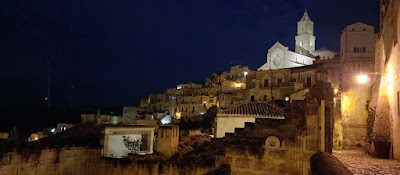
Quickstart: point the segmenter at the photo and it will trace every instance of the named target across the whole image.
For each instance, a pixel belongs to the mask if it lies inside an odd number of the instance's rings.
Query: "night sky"
[[[305,7],[314,23],[317,48],[325,47],[339,52],[339,41],[341,32],[345,26],[359,21],[376,27],[376,32],[379,32],[379,1],[375,0],[220,0],[122,0],[118,1],[102,0],[89,1],[75,0],[62,1],[2,0],[0,4],[0,103],[2,111],[2,120],[9,118],[3,125],[37,122],[45,124],[47,103],[44,99],[50,90],[50,100],[56,111],[57,121],[63,121],[67,118],[79,118],[76,113],[69,115],[68,111],[96,106],[117,107],[139,104],[140,99],[151,93],[160,93],[183,82],[203,82],[205,78],[215,72],[222,72],[237,64],[246,65],[255,70],[266,62],[265,53],[277,40],[293,50],[297,22],[302,17]]]

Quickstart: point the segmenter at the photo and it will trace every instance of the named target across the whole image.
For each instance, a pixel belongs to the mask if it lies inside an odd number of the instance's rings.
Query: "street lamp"
[[[366,75],[358,75],[357,78],[357,82],[361,84],[363,84],[369,81],[369,77]]]

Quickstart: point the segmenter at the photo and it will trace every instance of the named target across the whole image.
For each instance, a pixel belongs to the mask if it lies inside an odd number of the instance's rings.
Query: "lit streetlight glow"
[[[370,78],[366,75],[358,75],[357,78],[357,82],[362,84],[367,82],[369,79]]]
[[[181,117],[181,113],[179,112],[177,112],[175,116],[176,119],[180,119]]]
[[[340,89],[335,88],[334,91],[335,96],[337,93],[338,95],[339,90]]]
[[[241,88],[242,86],[242,84],[238,83],[236,84],[235,85],[236,88]]]

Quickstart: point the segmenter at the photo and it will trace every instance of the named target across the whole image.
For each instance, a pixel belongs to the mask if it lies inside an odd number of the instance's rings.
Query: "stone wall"
[[[309,166],[309,158],[316,152],[307,150],[306,141],[305,137],[298,137],[293,140],[286,139],[282,141],[279,149],[269,149],[263,144],[265,140],[260,140],[261,145],[253,144],[249,144],[231,143],[227,146],[225,155],[218,158],[216,162],[216,166],[223,164],[230,164],[231,172],[232,175],[247,174],[245,175],[278,174],[309,174],[310,167]]]
[[[377,53],[375,57],[376,62],[375,71],[380,73],[381,81],[377,81],[375,85],[377,88],[372,92],[375,97],[371,103],[371,108],[376,108],[376,115],[374,129],[374,135],[375,139],[392,142],[392,149],[391,154],[394,159],[400,160],[400,112],[399,108],[400,104],[400,59],[399,61],[400,53],[400,46],[398,42],[398,39],[400,35],[400,1],[396,0],[381,0],[381,32],[379,35],[378,44],[376,44],[376,49]],[[378,122],[383,120],[387,122]],[[386,125],[387,130],[384,130]]]
[[[62,175],[66,174],[75,175],[119,175],[136,174],[151,175],[166,174],[168,175],[179,174],[200,175],[214,169],[214,165],[208,166],[189,167],[172,165],[172,164],[165,161],[161,161],[157,159],[138,160],[126,159],[115,159],[101,158],[101,149],[86,148],[80,147],[73,147],[75,148],[57,150],[51,149],[47,149],[43,150],[39,153],[32,153],[28,156],[27,154],[14,152],[8,153],[1,158],[0,165],[0,175],[38,175],[47,174]]]

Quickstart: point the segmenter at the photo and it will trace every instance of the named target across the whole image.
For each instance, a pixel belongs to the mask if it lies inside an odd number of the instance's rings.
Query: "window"
[[[188,108],[186,106],[185,112],[187,112]]]
[[[310,46],[314,45],[313,44],[311,40],[310,42]]]
[[[269,81],[270,80],[266,79],[264,81],[264,87],[268,87],[269,85]]]
[[[280,77],[277,81],[277,86],[280,87],[281,82],[282,84],[282,79]]]
[[[267,101],[267,95],[264,95],[263,98],[264,101]]]
[[[252,88],[255,88],[256,87],[256,83],[254,79],[252,81]]]
[[[312,81],[310,80],[312,80],[311,77],[307,77],[307,87],[311,87],[311,85]]]
[[[255,98],[253,94],[251,97],[251,101],[255,101]]]
[[[301,42],[298,44],[301,46],[303,46],[303,43]]]
[[[192,107],[192,111],[194,114],[195,110],[195,106]]]
[[[222,96],[222,99],[220,100],[224,101],[225,100],[225,96]]]
[[[366,47],[354,47],[354,53],[366,53]]]

